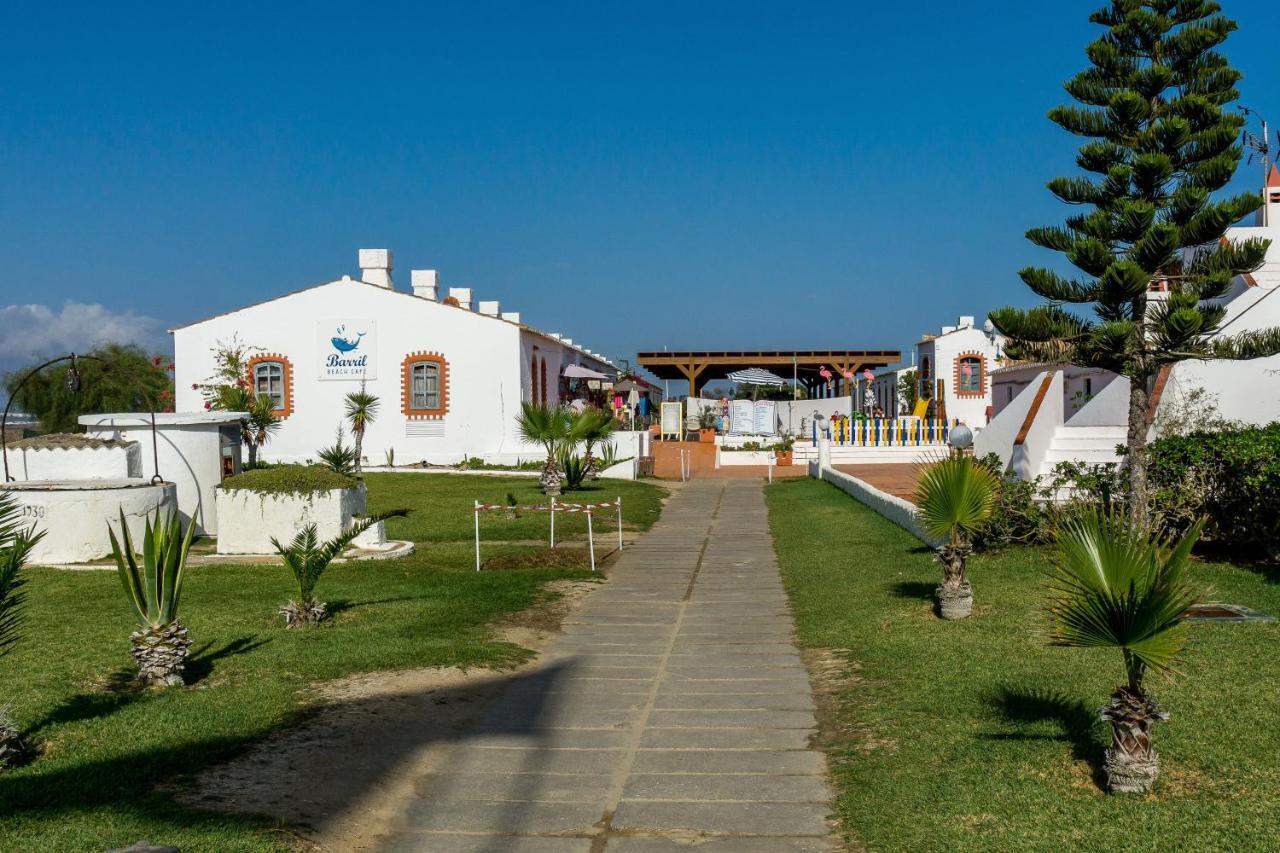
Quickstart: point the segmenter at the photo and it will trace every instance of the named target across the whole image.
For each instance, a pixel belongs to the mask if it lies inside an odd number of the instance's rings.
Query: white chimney
[[[497,317],[500,313],[500,305],[499,301],[478,301],[478,312],[482,314]]]
[[[974,316],[960,316],[958,322],[959,328],[970,328],[974,326]]]
[[[508,311],[510,312],[501,312],[501,319],[518,324],[521,322],[521,316],[519,312]]]
[[[392,289],[392,252],[388,249],[360,249],[358,254],[362,280],[385,288]]]
[[[439,272],[435,270],[411,270],[411,284],[414,295],[434,301],[438,298]]]
[[[467,310],[471,310],[472,304],[472,289],[461,287],[450,287],[448,291],[449,296],[456,300],[461,308]]]
[[[574,341],[570,338],[565,337],[567,338],[562,338],[562,341],[564,344],[572,346]]]

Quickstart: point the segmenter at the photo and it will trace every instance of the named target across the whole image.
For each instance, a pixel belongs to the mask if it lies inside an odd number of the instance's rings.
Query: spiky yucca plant
[[[945,619],[956,619],[968,617],[972,610],[972,589],[966,573],[966,563],[974,533],[988,519],[995,508],[999,489],[999,481],[991,471],[970,457],[951,457],[932,464],[921,474],[916,487],[918,521],[928,534],[943,542],[935,549],[943,568],[943,580],[935,592],[940,614]]]
[[[615,430],[618,424],[611,412],[603,409],[590,408],[570,416],[569,440],[575,444],[582,443],[584,450],[582,460],[586,472],[585,477],[591,479],[598,479],[602,469],[595,454],[596,446],[603,446]]]
[[[171,511],[162,519],[162,510],[157,508],[154,519],[146,519],[142,551],[143,563],[139,566],[130,532],[122,509],[120,513],[120,540],[109,525],[109,537],[122,585],[138,619],[138,628],[130,635],[133,656],[138,667],[140,680],[152,687],[180,686],[191,642],[186,629],[178,620],[178,611],[187,558],[194,534],[195,525],[189,523],[184,536],[179,513]]]
[[[12,495],[0,494],[0,656],[7,655],[20,638],[22,594],[21,588],[26,581],[19,575],[31,551],[44,535],[44,531],[36,532],[34,526],[23,527],[20,522],[20,508]],[[10,766],[21,762],[28,754],[19,729],[6,704],[0,707],[0,767]]]
[[[306,627],[319,624],[328,618],[327,605],[315,597],[314,590],[319,580],[331,562],[359,536],[373,525],[392,517],[400,517],[409,514],[405,508],[365,517],[354,523],[348,530],[323,543],[319,542],[315,523],[304,526],[286,546],[273,536],[271,541],[287,567],[293,572],[297,585],[297,597],[285,603],[279,609],[287,628]]]
[[[347,394],[345,398],[345,413],[354,435],[355,471],[358,475],[362,471],[363,439],[368,426],[373,423],[376,418],[380,404],[379,396],[366,391],[363,381],[359,390]]]
[[[1122,652],[1127,681],[1113,691],[1110,703],[1098,711],[1112,727],[1112,745],[1106,752],[1104,765],[1109,790],[1116,792],[1143,792],[1149,790],[1159,774],[1158,756],[1151,744],[1151,727],[1169,717],[1146,691],[1144,681],[1148,670],[1171,677],[1187,644],[1185,613],[1197,600],[1197,593],[1188,579],[1189,554],[1204,525],[1203,519],[1195,524],[1180,541],[1166,540],[1114,513],[1097,513],[1068,522],[1059,535],[1060,559],[1051,575],[1049,608],[1052,643],[1063,646],[1116,648]]]

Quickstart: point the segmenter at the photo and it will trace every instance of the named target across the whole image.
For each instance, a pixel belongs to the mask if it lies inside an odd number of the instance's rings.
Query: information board
[[[683,427],[682,406],[680,402],[662,402],[661,407],[661,432],[664,437],[670,436],[679,441],[683,436]]]

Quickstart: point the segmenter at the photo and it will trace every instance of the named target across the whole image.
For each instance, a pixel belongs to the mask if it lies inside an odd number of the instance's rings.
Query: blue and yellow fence
[[[827,423],[820,431],[816,424],[811,425],[811,438],[816,445],[820,432],[836,446],[914,446],[945,445],[952,427],[958,425],[958,419],[876,418],[872,419],[843,419],[836,424]]]

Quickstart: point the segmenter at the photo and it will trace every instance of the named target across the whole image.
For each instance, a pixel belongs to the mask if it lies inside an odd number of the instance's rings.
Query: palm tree
[[[594,448],[609,439],[618,425],[611,412],[601,409],[589,408],[580,413],[572,414],[570,424],[570,439],[574,445],[580,442],[584,445],[583,464],[587,476],[593,479],[598,479],[599,470],[594,457]]]
[[[366,427],[375,420],[379,406],[379,398],[375,395],[366,391],[362,382],[360,390],[347,394],[345,399],[346,409],[346,416],[352,428],[355,444],[355,469],[358,474],[361,470],[362,446]]]
[[[971,550],[973,535],[994,510],[998,496],[999,482],[994,473],[970,457],[952,457],[934,463],[923,472],[916,486],[919,522],[927,533],[942,542],[935,550],[943,567],[943,580],[935,592],[940,614],[944,619],[958,619],[968,617],[972,610],[972,589],[966,574],[966,559]]]
[[[298,590],[297,598],[281,606],[279,611],[284,617],[287,628],[315,626],[328,618],[327,605],[315,598],[314,589],[321,576],[332,561],[356,538],[370,527],[388,518],[408,515],[408,509],[399,509],[366,517],[356,522],[340,535],[320,544],[318,540],[316,523],[308,524],[298,532],[287,547],[272,536],[271,542],[295,577]]]
[[[183,685],[182,675],[191,643],[186,629],[178,620],[178,610],[187,559],[195,528],[191,522],[183,536],[179,514],[172,510],[162,522],[161,509],[157,508],[154,520],[147,518],[143,543],[143,566],[138,565],[131,535],[122,509],[120,515],[121,542],[109,525],[109,536],[120,579],[138,620],[138,628],[131,635],[132,653],[139,670],[140,679],[150,686],[161,687]]]
[[[249,467],[257,466],[259,450],[280,427],[280,419],[275,413],[272,399],[266,395],[251,396],[249,405],[246,410],[249,416],[242,425],[242,435],[249,449]]]
[[[1122,651],[1127,681],[1111,694],[1111,701],[1098,712],[1112,726],[1112,741],[1104,760],[1108,789],[1113,792],[1145,792],[1153,785],[1159,770],[1158,756],[1152,747],[1150,731],[1155,722],[1169,718],[1144,688],[1144,677],[1149,669],[1171,677],[1188,640],[1184,612],[1197,601],[1197,593],[1188,580],[1189,554],[1204,525],[1201,519],[1178,542],[1164,539],[1117,513],[1100,512],[1067,522],[1059,536],[1060,560],[1051,575],[1049,610],[1053,645],[1116,648]]]
[[[26,581],[19,574],[31,551],[44,535],[44,531],[36,532],[33,525],[25,528],[20,525],[20,508],[12,495],[0,494],[0,656],[7,654],[20,638],[22,594],[21,588]],[[26,749],[21,739],[19,730],[7,706],[0,706],[0,768],[17,763],[26,755]]]
[[[544,494],[555,496],[561,494],[561,480],[557,460],[557,453],[561,446],[571,439],[568,418],[564,409],[558,406],[538,405],[528,402],[522,402],[522,410],[518,418],[518,428],[521,438],[527,442],[541,445],[548,454],[540,480]]]

